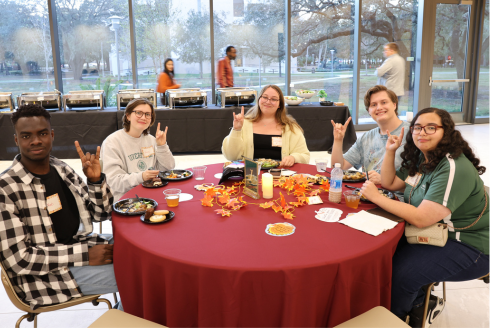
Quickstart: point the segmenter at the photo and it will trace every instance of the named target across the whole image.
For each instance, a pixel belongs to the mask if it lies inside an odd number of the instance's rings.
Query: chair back
[[[1,276],[2,283],[6,291],[7,295],[11,301],[13,305],[19,309],[19,310],[27,312],[31,312],[31,310],[29,306],[20,299],[15,291],[13,286],[9,278],[3,265],[0,260]]]

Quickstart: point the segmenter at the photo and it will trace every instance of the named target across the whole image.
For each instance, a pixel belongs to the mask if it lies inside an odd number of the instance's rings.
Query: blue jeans
[[[393,258],[392,290],[391,299],[391,311],[400,318],[404,320],[407,314],[413,307],[417,307],[423,305],[425,294],[421,287],[434,282],[447,281],[464,281],[476,279],[489,273],[489,256],[484,254],[480,251],[466,244],[448,238],[445,247],[439,247],[427,245],[413,244],[408,244],[405,237],[403,236],[398,246]]]
[[[115,293],[118,292],[114,271],[113,264],[93,266],[85,266],[69,267],[69,268],[81,290],[84,295],[103,294]],[[121,302],[120,302],[114,307],[122,311],[124,311]],[[111,238],[109,243],[112,244],[114,243],[113,239]]]

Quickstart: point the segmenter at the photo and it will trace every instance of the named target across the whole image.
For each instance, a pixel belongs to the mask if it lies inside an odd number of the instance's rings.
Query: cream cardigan
[[[226,159],[231,161],[238,160],[243,156],[250,158],[254,158],[253,129],[253,125],[251,121],[245,118],[242,129],[239,131],[232,129],[227,137],[223,141],[222,148],[222,152]],[[287,156],[292,155],[295,159],[295,163],[309,164],[310,153],[307,147],[305,138],[299,129],[295,129],[295,132],[292,132],[287,125],[282,134],[282,149],[281,153],[282,159]]]

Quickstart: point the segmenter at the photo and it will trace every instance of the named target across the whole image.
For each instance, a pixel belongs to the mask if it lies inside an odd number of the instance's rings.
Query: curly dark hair
[[[421,115],[429,113],[436,113],[441,119],[442,125],[444,130],[444,134],[436,149],[428,152],[427,155],[428,162],[420,164],[422,153],[416,146],[413,140],[412,133],[408,133],[406,137],[406,142],[404,150],[401,154],[402,162],[401,167],[407,169],[410,176],[413,176],[420,170],[425,173],[432,172],[444,157],[449,153],[451,158],[457,159],[463,153],[481,175],[487,170],[484,166],[480,166],[480,161],[475,155],[467,142],[463,138],[460,132],[455,129],[455,125],[450,115],[446,110],[435,108],[425,108],[417,113],[410,125],[410,129],[412,129],[417,120]]]
[[[155,111],[152,103],[146,99],[144,98],[136,98],[132,100],[131,100],[126,107],[125,112],[125,113],[122,118],[123,127],[126,132],[130,131],[130,126],[131,126],[130,122],[127,118],[136,108],[137,106],[142,105],[149,105],[151,109],[151,122],[148,128],[143,131],[143,135],[148,135],[150,131],[151,126],[155,123],[156,117]]]
[[[45,108],[40,105],[34,104],[26,104],[28,105],[23,105],[18,108],[11,116],[11,120],[14,126],[14,128],[16,124],[19,119],[23,117],[37,117],[41,116],[45,118],[49,123],[51,126],[50,118],[51,118],[50,114]]]

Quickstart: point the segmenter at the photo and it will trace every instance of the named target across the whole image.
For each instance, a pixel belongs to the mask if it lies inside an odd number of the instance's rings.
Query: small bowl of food
[[[298,105],[302,102],[303,102],[305,98],[294,96],[285,96],[284,98],[285,102],[289,105]]]
[[[310,99],[312,97],[317,93],[315,92],[310,90],[306,90],[298,89],[300,90],[296,90],[295,92],[297,96],[302,97],[306,99]]]

